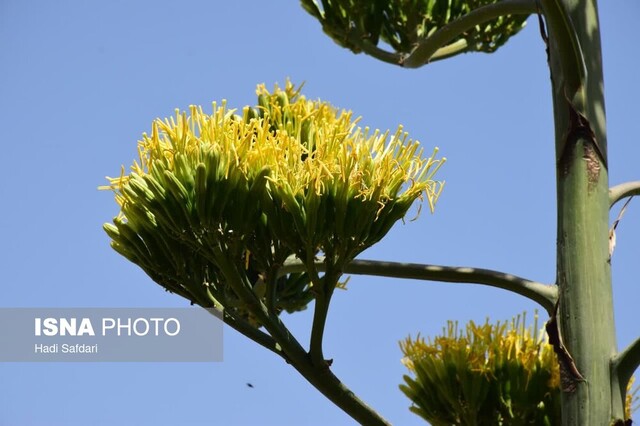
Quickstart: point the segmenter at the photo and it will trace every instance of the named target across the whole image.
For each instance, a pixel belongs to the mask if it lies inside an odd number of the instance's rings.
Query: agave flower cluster
[[[264,86],[257,86],[258,104],[254,107],[245,107],[240,114],[214,102],[211,115],[193,105],[188,112],[177,112],[174,118],[154,121],[150,135],[144,134],[138,145],[139,158],[128,173],[108,180],[122,211],[111,224],[104,224],[114,249],[139,266],[154,280],[167,289],[205,307],[221,307],[260,326],[260,320],[252,314],[258,305],[276,313],[303,309],[313,297],[313,273],[280,275],[279,270],[286,258],[296,256],[311,270],[321,252],[328,267],[338,271],[359,253],[384,237],[394,223],[403,217],[416,200],[426,200],[432,210],[443,185],[432,178],[444,160],[423,157],[419,143],[409,140],[400,129],[394,134],[359,129],[350,112],[337,110],[326,102],[306,100],[290,82],[270,93]]]
[[[382,41],[398,53],[409,54],[423,40],[449,24],[484,6],[495,4],[500,0],[469,0],[465,1],[433,0],[394,2],[373,2],[366,0],[336,0],[319,4],[316,0],[303,0],[302,4],[305,10],[321,22],[323,29],[336,43],[357,53],[361,52],[365,43],[376,46]],[[477,26],[452,39],[449,48],[457,53],[476,51],[490,53],[498,49],[512,36],[519,32],[526,24],[527,15],[504,15]]]
[[[458,324],[450,321],[441,336],[426,341],[419,336],[415,339],[408,338],[400,344],[405,357],[403,361],[414,377],[404,376],[405,384],[400,388],[413,402],[411,410],[434,425],[499,425],[528,424],[545,425],[560,424],[560,373],[553,349],[537,331],[537,318],[532,328],[527,328],[523,319],[518,316],[509,323],[486,324],[478,325],[470,321],[464,332],[458,329]]]

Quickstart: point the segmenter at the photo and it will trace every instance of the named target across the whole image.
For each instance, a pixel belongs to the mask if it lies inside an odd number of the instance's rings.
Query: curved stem
[[[324,332],[329,306],[330,296],[323,291],[316,295],[310,340],[309,351],[312,362],[317,366],[321,366],[325,364],[323,352],[323,342]],[[324,277],[321,283],[324,287]]]
[[[640,336],[626,348],[612,358],[612,374],[614,378],[617,378],[623,402],[626,394],[627,385],[633,374],[640,365]]]
[[[446,46],[440,48],[429,58],[428,62],[434,62],[440,60],[446,59],[466,50],[468,48],[468,44],[466,40],[461,39]]]
[[[536,5],[535,0],[504,0],[496,3],[480,7],[470,12],[466,15],[446,25],[427,38],[420,41],[410,54],[402,60],[401,65],[407,68],[417,68],[429,62],[439,49],[447,49],[446,45],[456,37],[475,26],[504,15],[523,14],[528,14],[536,12]],[[441,56],[445,57],[445,52],[442,52]],[[451,56],[450,52],[446,56]]]
[[[313,250],[307,248],[306,253],[307,255],[304,264],[304,269],[307,273],[311,282],[311,290],[314,296],[315,301],[309,347],[309,352],[312,362],[318,367],[324,365],[323,344],[324,331],[330,300],[330,294],[327,293],[327,288],[326,283],[327,277],[320,278],[315,260],[315,255]]]
[[[552,285],[547,285],[502,272],[485,269],[466,267],[456,267],[421,264],[373,261],[375,260],[355,260],[344,267],[343,273],[362,275],[372,275],[399,278],[425,280],[458,283],[468,283],[481,284],[504,289],[524,296],[538,303],[551,315],[557,300],[557,288]],[[304,271],[305,266],[298,259],[288,259],[280,270],[280,274]],[[323,267],[322,258],[316,262],[319,270]]]
[[[315,301],[315,307],[310,342],[310,348],[309,352],[314,365],[319,366],[326,365],[323,352],[323,339],[329,307],[332,295],[341,274],[335,273],[332,268],[328,268],[326,273],[322,278],[320,282],[322,290]]]
[[[354,44],[358,46],[363,52],[383,62],[395,65],[401,64],[402,60],[402,55],[394,52],[390,52],[380,48],[375,45],[362,37],[358,37],[357,35],[353,34],[348,37],[349,41]]]
[[[609,197],[610,207],[613,207],[616,203],[625,198],[631,196],[640,195],[640,181],[631,181],[633,182],[628,182],[617,185],[609,189]]]

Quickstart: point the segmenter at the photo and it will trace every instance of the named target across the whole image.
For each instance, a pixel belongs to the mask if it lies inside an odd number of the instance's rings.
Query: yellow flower
[[[201,107],[191,106],[188,113],[177,111],[174,117],[153,122],[150,135],[145,133],[138,144],[138,156],[129,173],[108,180],[122,211],[112,224],[105,225],[115,249],[140,266],[160,284],[195,301],[222,304],[239,300],[238,289],[229,288],[230,275],[235,275],[232,265],[252,284],[260,279],[279,289],[265,292],[279,297],[286,293],[283,283],[275,285],[277,268],[291,254],[311,263],[321,250],[333,267],[343,265],[384,236],[395,222],[403,217],[414,201],[425,199],[432,211],[444,184],[432,179],[445,159],[425,158],[418,142],[409,140],[400,127],[395,134],[360,129],[350,112],[338,110],[326,102],[306,100],[289,81],[284,89],[277,88],[271,93],[262,85],[257,88],[258,106],[243,108],[241,115],[225,105],[213,103],[213,112],[207,115]],[[296,294],[270,302],[277,309],[302,309],[310,299],[307,286],[297,284]],[[187,272],[186,264],[199,273]],[[265,293],[261,285],[260,299]]]
[[[508,323],[485,324],[479,325],[470,320],[465,332],[459,331],[457,322],[449,321],[441,336],[426,340],[418,335],[415,339],[408,338],[400,343],[404,356],[403,363],[413,375],[404,377],[405,383],[401,388],[414,404],[410,409],[433,424],[507,424],[511,421],[521,421],[538,424],[546,419],[552,423],[559,418],[559,369],[552,347],[537,333],[537,315],[533,328],[526,328],[524,319],[519,316]]]

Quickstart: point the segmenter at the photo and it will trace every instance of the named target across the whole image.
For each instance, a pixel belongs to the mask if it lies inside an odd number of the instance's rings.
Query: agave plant
[[[507,322],[477,324],[470,320],[464,331],[459,329],[457,322],[449,321],[442,334],[431,339],[409,337],[400,343],[404,356],[402,361],[411,374],[405,375],[401,390],[412,402],[410,410],[434,425],[486,426],[493,425],[561,425],[561,374],[557,359],[544,331],[538,329],[538,316],[536,311],[533,327],[526,327],[526,313]],[[628,383],[625,405],[625,418],[630,419],[634,404],[638,402],[637,389],[632,392],[633,380]]]
[[[384,236],[395,222],[402,218],[414,202],[424,198],[432,210],[443,184],[432,179],[443,161],[432,157],[424,158],[418,143],[407,139],[401,128],[394,134],[359,129],[351,112],[336,109],[326,102],[307,100],[290,82],[270,93],[263,85],[257,86],[258,105],[242,109],[242,114],[214,102],[212,114],[207,114],[199,107],[192,106],[188,113],[177,111],[174,118],[154,121],[150,135],[144,134],[138,145],[139,157],[127,175],[123,168],[119,177],[108,179],[121,210],[113,222],[104,226],[116,251],[140,267],[157,283],[199,305],[221,309],[256,326],[262,325],[267,315],[301,310],[321,292],[326,300],[336,286],[344,265]],[[300,259],[307,269],[304,273],[281,274],[280,268],[291,256]],[[320,254],[324,260],[322,277],[317,266]]]
[[[446,58],[460,53],[475,52],[492,53],[507,42],[509,38],[519,32],[526,24],[527,14],[522,12],[528,5],[513,3],[513,15],[497,15],[482,24],[467,25],[465,21],[475,10],[489,18],[492,13],[490,6],[500,3],[500,0],[413,0],[391,1],[345,0],[322,0],[319,5],[316,0],[302,0],[303,8],[320,22],[325,33],[331,37],[337,44],[356,53],[364,52],[384,61],[412,67],[422,65],[426,62]],[[428,46],[436,32],[440,42],[432,52],[425,54],[425,49],[430,50]],[[390,46],[390,51],[384,50]]]
[[[527,329],[524,315],[509,322],[492,324],[488,322],[478,325],[472,321],[467,324],[465,331],[459,330],[457,322],[449,321],[442,334],[429,341],[419,337],[401,342],[401,347],[405,357],[403,361],[413,376],[404,376],[405,384],[400,388],[413,402],[411,410],[434,425],[523,425],[527,424],[544,425],[560,424],[560,373],[553,349],[542,337],[545,333],[537,333],[537,313],[533,327]]]

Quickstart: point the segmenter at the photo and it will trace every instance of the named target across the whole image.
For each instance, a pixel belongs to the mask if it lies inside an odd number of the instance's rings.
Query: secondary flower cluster
[[[509,323],[486,324],[478,325],[472,321],[468,323],[465,331],[459,331],[457,323],[449,321],[442,335],[426,341],[419,336],[414,340],[408,338],[400,344],[405,357],[403,361],[414,377],[405,376],[401,389],[413,402],[411,410],[434,425],[560,424],[560,374],[553,348],[537,333],[537,315],[533,328],[525,327],[525,319],[516,318]]]
[[[115,250],[142,268],[159,284],[203,306],[221,306],[255,323],[260,323],[251,312],[260,303],[274,311],[303,309],[312,298],[307,274],[278,275],[278,269],[289,256],[297,256],[310,268],[321,251],[329,266],[339,269],[362,251],[381,239],[396,221],[404,216],[414,201],[425,199],[432,210],[443,185],[432,178],[444,160],[423,157],[418,142],[412,141],[400,129],[394,134],[359,129],[350,112],[337,110],[326,102],[306,100],[290,82],[284,89],[277,88],[271,93],[263,86],[257,86],[258,106],[244,108],[241,115],[214,102],[211,115],[193,105],[188,112],[177,112],[174,118],[154,121],[150,135],[144,134],[138,145],[139,158],[128,173],[108,180],[122,211],[112,224],[104,224]]]
[[[460,19],[477,9],[499,3],[500,0],[475,0],[459,1],[443,0],[390,2],[372,2],[368,0],[334,0],[330,2],[322,1],[322,8],[316,0],[303,0],[302,4],[305,10],[321,22],[324,32],[338,44],[351,50],[355,53],[361,53],[363,45],[380,46],[382,42],[391,47],[394,52],[400,54],[409,54],[419,43],[447,25]],[[458,47],[462,44],[465,49],[459,49],[456,53],[477,51],[490,53],[498,49],[512,36],[519,32],[526,24],[527,15],[504,15],[476,26],[451,40],[449,45]]]

